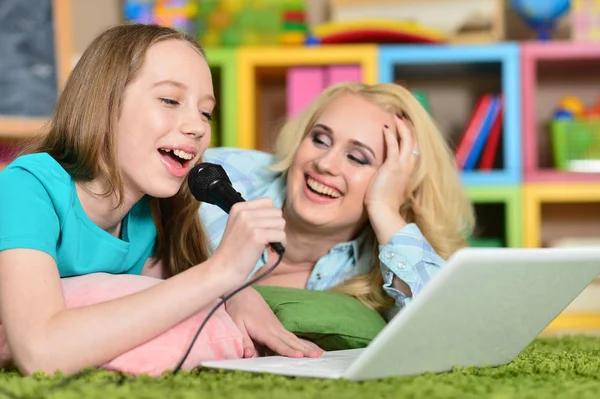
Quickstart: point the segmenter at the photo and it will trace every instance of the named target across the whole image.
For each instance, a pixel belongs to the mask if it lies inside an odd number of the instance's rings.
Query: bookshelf
[[[519,47],[514,42],[491,45],[443,45],[439,46],[423,45],[381,46],[379,54],[379,79],[383,82],[405,81],[409,89],[428,93],[432,116],[451,145],[456,148],[478,99],[482,94],[492,92],[501,93],[503,100],[501,141],[494,166],[491,170],[461,170],[462,180],[475,206],[477,222],[474,238],[483,244],[517,247],[522,245],[521,206],[521,138]]]
[[[600,46],[593,43],[552,42],[548,43],[528,42],[521,45],[523,115],[523,154],[524,178],[526,182],[600,182],[600,173],[576,173],[559,171],[554,168],[551,156],[551,144],[548,123],[557,104],[562,96],[575,95],[591,106],[600,96],[600,76],[597,72],[600,59]]]
[[[489,91],[501,92],[504,98],[503,126],[501,148],[502,155],[499,166],[490,171],[463,171],[462,176],[463,182],[468,186],[491,185],[517,185],[521,182],[520,103],[520,79],[518,46],[512,42],[485,46],[481,45],[432,46],[428,45],[402,46],[382,46],[379,55],[379,79],[383,82],[406,81],[410,89],[419,89],[429,92],[433,117],[443,132],[449,135],[448,140],[453,143],[457,142],[479,95]]]
[[[493,168],[489,171],[475,170],[461,172],[463,183],[476,208],[479,224],[474,238],[510,247],[535,247],[546,246],[561,235],[588,236],[600,235],[594,226],[600,226],[600,218],[595,207],[600,203],[600,174],[567,173],[554,170],[550,161],[546,124],[555,104],[562,95],[576,94],[590,104],[600,93],[600,81],[592,64],[600,59],[600,49],[593,45],[564,43],[507,42],[487,45],[356,45],[206,48],[207,58],[213,74],[217,99],[214,145],[231,146],[269,150],[276,128],[286,117],[286,74],[291,68],[306,66],[321,67],[347,65],[360,67],[361,81],[368,83],[404,81],[410,90],[417,89],[428,94],[432,115],[451,144],[455,146],[464,129],[477,98],[481,93],[495,91],[503,94],[504,101],[501,143]],[[44,118],[0,118],[0,143],[25,137],[44,126]],[[67,3],[55,0],[54,4],[59,8]],[[67,79],[64,70],[60,79]]]
[[[559,170],[555,168],[552,156],[552,144],[549,124],[558,103],[563,96],[570,95],[577,96],[590,107],[600,96],[600,79],[597,73],[597,65],[600,60],[600,48],[594,43],[574,43],[563,41],[556,41],[547,43],[527,42],[521,44],[522,92],[523,104],[523,211],[524,247],[543,247],[552,245],[552,242],[563,237],[577,237],[600,236],[600,218],[597,213],[600,208],[600,173],[579,173]]]

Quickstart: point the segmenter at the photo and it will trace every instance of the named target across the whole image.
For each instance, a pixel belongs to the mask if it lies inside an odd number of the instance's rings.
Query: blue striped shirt
[[[404,306],[410,302],[410,298],[393,287],[392,282],[395,275],[408,284],[414,297],[418,294],[445,262],[432,248],[415,224],[408,224],[397,232],[390,241],[384,245],[379,245],[379,258],[384,281],[383,288],[395,301],[395,305],[386,316],[388,320]],[[219,164],[225,169],[235,189],[247,200],[265,197],[271,197],[276,207],[282,208],[286,189],[286,182],[282,175],[265,169],[274,161],[273,155],[259,151],[234,148],[217,147],[208,149],[204,155],[204,161]],[[310,275],[306,288],[314,290],[327,290],[355,276],[368,273],[373,265],[372,242],[364,234],[351,241],[337,244],[324,256],[317,261]],[[200,208],[200,214],[205,226],[213,249],[218,246],[224,232],[228,215],[215,205],[203,204]],[[266,249],[249,278],[265,265],[268,258]]]

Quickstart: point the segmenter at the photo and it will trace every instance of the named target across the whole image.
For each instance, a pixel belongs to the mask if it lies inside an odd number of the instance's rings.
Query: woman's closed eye
[[[358,155],[353,153],[349,153],[347,156],[352,162],[361,165],[370,165],[371,163],[367,158],[361,155]]]
[[[318,132],[314,132],[312,135],[312,141],[316,146],[323,147],[327,147],[331,145],[330,140],[326,134]]]
[[[346,155],[346,157],[354,164],[361,165],[371,165],[372,163],[366,155],[362,154],[362,151],[352,147]],[[320,132],[312,132],[312,141],[316,147],[321,148],[328,148],[332,146],[331,138],[328,134]]]

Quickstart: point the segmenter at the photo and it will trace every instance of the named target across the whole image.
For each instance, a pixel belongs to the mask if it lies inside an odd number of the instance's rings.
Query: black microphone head
[[[207,162],[203,162],[193,167],[188,174],[188,186],[192,194],[198,201],[213,204],[210,198],[210,194],[209,189],[211,184],[220,180],[231,184],[228,176],[224,169],[219,165]]]

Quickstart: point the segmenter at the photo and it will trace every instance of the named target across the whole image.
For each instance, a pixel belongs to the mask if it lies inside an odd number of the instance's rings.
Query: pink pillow
[[[145,374],[152,376],[158,376],[168,370],[172,370],[180,361],[205,317],[217,300],[207,308],[152,339],[128,351],[103,365],[103,367],[136,375]],[[67,306],[69,308],[79,307],[113,299],[137,292],[164,281],[151,277],[135,275],[115,275],[104,273],[97,273],[88,275],[61,279]],[[240,332],[222,305],[211,317],[196,341],[182,368],[188,370],[198,366],[202,361],[241,358],[243,354],[242,339]],[[11,362],[11,356],[2,326],[0,324],[0,366]]]

